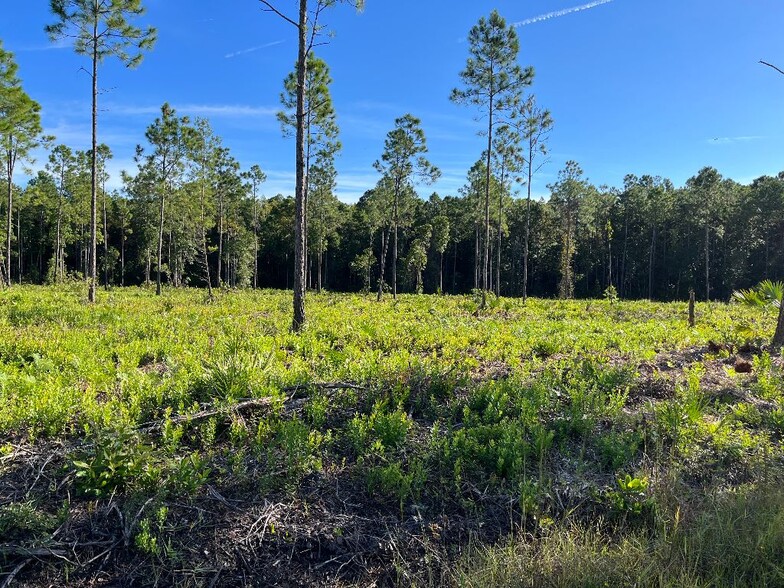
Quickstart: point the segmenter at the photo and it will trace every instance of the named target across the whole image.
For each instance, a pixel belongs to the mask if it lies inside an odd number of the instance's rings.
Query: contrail
[[[612,2],[614,0],[595,0],[586,4],[565,9],[544,14],[511,24],[512,26],[517,27],[525,26],[555,18],[561,17],[573,13],[590,9]]]
[[[232,58],[241,55],[253,52],[281,44],[284,41],[280,40],[281,41],[275,41],[258,46],[236,51],[228,54],[224,55],[225,58]],[[610,1],[606,0],[604,1]]]

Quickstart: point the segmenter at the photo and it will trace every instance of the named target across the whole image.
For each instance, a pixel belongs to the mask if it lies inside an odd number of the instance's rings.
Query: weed
[[[92,437],[92,448],[71,462],[76,470],[77,487],[84,494],[96,497],[106,496],[134,485],[148,485],[155,481],[159,473],[157,464],[151,447],[141,442],[138,434],[127,428],[101,430]]]

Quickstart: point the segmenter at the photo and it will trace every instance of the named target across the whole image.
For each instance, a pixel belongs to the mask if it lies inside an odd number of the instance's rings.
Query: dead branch
[[[274,13],[289,23],[293,25],[298,28],[300,27],[296,22],[284,14],[274,7],[271,3],[266,0],[261,0],[259,1],[267,7],[266,11]]]
[[[178,424],[203,420],[215,416],[228,414],[249,408],[264,407],[272,404],[272,399],[267,398],[254,399],[246,400],[233,405],[205,410],[187,415],[179,415],[172,417],[168,420],[156,421],[144,423],[137,428],[138,432],[147,433],[161,429],[167,421],[172,424]]]
[[[232,405],[207,409],[192,414],[172,416],[167,422],[174,425],[199,421],[216,416],[220,416],[238,412],[247,409],[268,407],[275,403],[275,398],[266,398],[246,399]],[[296,394],[311,387],[329,391],[347,389],[361,391],[367,391],[367,387],[345,382],[312,383],[283,387],[281,391],[291,396],[284,402],[291,402]],[[161,429],[166,424],[167,420],[145,422],[137,427],[137,432],[148,433]]]
[[[783,70],[776,66],[772,64],[762,60],[760,60],[759,63],[767,66],[772,68],[777,71],[781,74],[784,75],[784,70]]]
[[[11,556],[36,557],[50,557],[67,558],[69,552],[63,549],[50,548],[46,547],[30,548],[12,544],[2,544],[0,547],[0,555]]]

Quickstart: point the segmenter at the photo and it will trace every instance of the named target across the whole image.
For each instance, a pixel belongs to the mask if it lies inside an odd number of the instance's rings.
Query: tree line
[[[592,186],[576,163],[569,162],[552,185],[549,200],[513,198],[508,184],[491,174],[490,207],[485,209],[486,160],[482,158],[472,167],[458,195],[420,197],[410,186],[396,186],[394,174],[366,192],[355,205],[341,202],[334,196],[335,167],[315,165],[311,168],[307,223],[307,286],[314,290],[410,291],[461,293],[483,288],[484,263],[489,265],[487,289],[505,296],[602,297],[612,287],[622,298],[684,299],[693,288],[701,298],[727,299],[734,290],[784,275],[784,175],[761,177],[746,186],[724,178],[714,168],[703,168],[681,188],[660,177],[627,175],[621,189]],[[258,165],[244,171],[203,118],[190,122],[166,105],[146,133],[152,143],[137,150],[138,173],[123,176],[123,190],[105,191],[105,166],[112,152],[102,144],[98,150],[98,281],[107,286],[164,283],[172,286],[292,288],[294,200],[288,196],[261,197],[265,176]],[[8,270],[12,282],[49,283],[83,279],[89,274],[91,189],[89,152],[55,145],[46,164],[24,187],[15,185]],[[403,116],[391,133],[392,141],[417,120]],[[399,165],[386,150],[379,158],[379,167]],[[525,234],[529,234],[529,270],[525,273]],[[488,213],[491,220],[489,234],[485,222]],[[0,213],[7,219],[7,203]]]
[[[379,299],[388,291],[463,293],[473,290],[507,296],[613,297],[667,300],[686,298],[691,288],[703,299],[727,299],[735,289],[784,275],[784,173],[742,185],[706,166],[679,188],[664,177],[627,175],[619,188],[592,185],[576,162],[568,162],[550,186],[548,200],[532,199],[531,181],[547,160],[547,141],[554,119],[529,90],[534,78],[533,68],[518,66],[518,35],[496,11],[479,21],[468,34],[469,56],[450,99],[480,112],[487,142],[457,195],[428,194],[427,188],[441,173],[427,158],[427,142],[420,118],[403,112],[390,130],[374,166],[381,178],[353,205],[337,200],[335,158],[341,147],[328,65],[313,52],[321,11],[338,2],[321,0],[311,11],[302,0],[300,19],[286,19],[298,28],[302,51],[291,74],[283,81],[279,119],[283,133],[297,137],[298,182],[295,196],[262,197],[265,176],[259,164],[244,170],[204,118],[190,119],[164,103],[136,151],[136,169],[123,173],[121,190],[106,190],[111,147],[98,143],[95,101],[92,149],[78,151],[42,134],[39,106],[23,92],[12,54],[0,48],[0,123],[5,163],[2,170],[8,193],[0,208],[4,222],[0,282],[58,283],[68,280],[87,280],[91,299],[96,285],[155,284],[159,294],[163,285],[212,288],[261,287],[373,291]],[[76,49],[91,59],[94,83],[101,60],[113,55],[134,66],[154,40],[154,30],[133,28],[128,21],[143,12],[139,1],[51,1],[57,22],[46,29],[54,37],[73,35]],[[23,186],[14,183],[14,166],[41,145],[48,150],[46,165]]]

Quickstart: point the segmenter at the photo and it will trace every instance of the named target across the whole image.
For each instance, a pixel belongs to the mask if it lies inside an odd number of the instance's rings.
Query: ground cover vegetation
[[[156,297],[154,287],[115,289],[90,306],[80,284],[56,287],[19,286],[0,292],[0,552],[3,571],[30,585],[112,583],[143,585],[242,585],[254,582],[325,585],[358,585],[555,586],[614,585],[693,586],[782,585],[782,436],[784,432],[784,385],[781,356],[765,350],[777,316],[771,305],[697,303],[697,326],[688,328],[684,303],[515,299],[475,296],[398,295],[378,304],[375,295],[313,294],[308,326],[298,334],[289,329],[290,294],[276,291],[220,291],[211,300],[204,290],[168,288]]]

